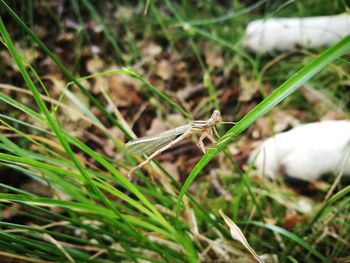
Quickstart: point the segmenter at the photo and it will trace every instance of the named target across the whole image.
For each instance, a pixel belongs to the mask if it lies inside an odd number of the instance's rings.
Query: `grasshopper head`
[[[209,126],[213,126],[222,122],[222,117],[220,111],[216,110],[214,110],[212,114],[212,115],[208,121]]]

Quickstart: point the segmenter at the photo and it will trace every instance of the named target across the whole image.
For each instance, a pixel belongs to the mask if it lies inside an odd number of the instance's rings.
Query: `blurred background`
[[[178,215],[175,211],[180,202],[177,198],[182,185],[197,165],[203,162],[203,154],[196,146],[196,138],[184,141],[157,157],[157,161],[148,166],[131,179],[126,176],[127,172],[144,158],[129,155],[124,145],[130,139],[159,133],[195,120],[207,120],[215,109],[220,110],[224,121],[237,122],[287,80],[325,50],[350,32],[349,3],[345,1],[267,1],[189,1],[53,1],[47,0],[1,1],[0,92],[0,192],[1,226],[0,256],[7,262],[63,262],[114,262],[118,261],[151,262],[247,262],[257,260],[245,247],[233,238],[219,213],[219,208],[238,225],[252,248],[267,262],[349,262],[349,195],[348,178],[335,179],[333,167],[323,178],[296,180],[284,180],[294,174],[284,174],[282,170],[272,180],[254,168],[252,153],[266,139],[300,124],[328,120],[349,120],[350,106],[349,53],[328,65],[237,137],[231,137],[232,142],[209,163],[201,166],[190,187]],[[249,40],[254,33],[264,34],[264,23],[260,24],[260,30],[247,31],[248,24],[254,20],[267,21],[273,18],[297,19],[297,40],[303,27],[300,18],[341,15],[345,18],[339,22],[346,32],[336,37],[332,43],[309,46],[294,39],[290,47],[254,48]],[[279,43],[278,34],[283,32],[283,25],[257,38],[257,47],[262,47],[261,39],[268,43]],[[217,126],[220,135],[224,135],[233,125]],[[321,42],[324,36],[315,34],[313,42]],[[325,130],[331,139],[337,140],[337,136]],[[323,161],[310,157],[311,164]],[[208,148],[213,147],[209,141],[204,141]],[[318,134],[318,128],[311,133]]]

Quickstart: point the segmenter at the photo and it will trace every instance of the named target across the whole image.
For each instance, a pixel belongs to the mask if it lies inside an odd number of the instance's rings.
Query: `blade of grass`
[[[56,115],[56,120],[54,121],[49,111],[41,97],[39,92],[35,86],[26,68],[22,58],[17,52],[3,22],[0,16],[0,32],[3,39],[6,44],[6,46],[17,65],[26,83],[33,94],[34,98],[40,109],[43,113],[50,127],[53,131],[55,135],[65,150],[70,159],[81,174],[83,176],[85,185],[88,188],[98,196],[101,201],[111,208],[117,216],[121,218],[134,234],[138,239],[142,240],[144,237],[131,225],[125,219],[116,209],[112,204],[110,200],[106,197],[96,185],[88,173],[84,169],[78,160],[76,156],[72,150],[69,143],[66,139],[63,132],[60,122]]]
[[[152,93],[158,96],[161,100],[165,102],[175,109],[188,119],[190,119],[191,120],[193,118],[189,113],[188,114],[184,108],[170,98],[165,94],[155,87],[145,80],[139,75],[135,72],[130,69],[124,69],[125,73],[134,78],[138,80]]]
[[[333,204],[342,200],[345,196],[350,194],[350,186],[348,186],[333,195],[330,199],[327,200],[313,217],[309,224],[311,228],[314,223],[320,218],[327,208],[331,206]]]
[[[233,140],[258,119],[279,103],[289,95],[300,87],[334,60],[349,52],[350,48],[350,35],[340,40],[340,41],[319,55],[317,58],[313,59],[306,65],[281,85],[252,110],[247,114],[233,127],[223,136],[215,147],[207,151],[207,152],[195,166],[186,180],[178,196],[177,205],[177,213],[179,212],[180,204],[183,196],[193,181],[200,172],[213,157],[222,150]]]
[[[44,222],[45,224],[49,224],[56,223],[56,220],[61,220],[63,222],[69,222],[71,228],[76,229],[79,231],[85,230],[88,235],[92,238],[98,241],[99,244],[105,244],[103,236],[106,236],[116,242],[127,243],[130,245],[131,240],[128,240],[128,237],[123,230],[123,226],[121,224],[119,228],[112,227],[113,232],[106,230],[105,226],[104,228],[94,226],[89,223],[82,222],[79,216],[83,215],[81,211],[75,212],[72,210],[65,210],[70,215],[65,216],[44,208],[37,205],[19,201],[14,201],[22,206],[22,207],[30,209],[31,213],[25,212],[27,210],[23,209],[18,212],[20,215],[24,215],[28,217],[36,220],[36,222]],[[92,213],[84,213],[84,219],[90,218],[90,221],[98,220],[102,222],[105,220],[104,224],[108,226],[113,221],[109,219],[106,221],[104,216],[102,220]],[[149,243],[144,244],[139,242],[135,240],[139,246],[145,245],[145,247],[150,248]],[[50,215],[50,218],[54,218],[55,220],[51,221],[41,216],[43,215]],[[156,244],[152,243],[151,248],[154,248],[155,244],[155,251],[161,251],[161,248],[157,248]],[[116,229],[123,232],[123,235],[114,235]],[[36,216],[32,211],[39,212],[40,216]],[[0,185],[0,186],[4,186],[5,189],[10,189],[5,185]],[[49,207],[52,205],[46,204],[46,205],[42,204]],[[19,192],[16,188],[14,192]],[[110,249],[108,247],[108,252]]]
[[[73,75],[63,64],[46,46],[35,34],[17,15],[5,2],[4,0],[0,0],[0,4],[4,9],[15,21],[32,39],[57,65],[61,69],[64,74],[70,81],[74,82],[84,95],[88,97],[91,102],[102,112],[105,117],[115,125],[130,139],[131,137],[118,120],[116,120],[92,94],[84,88],[77,78],[76,79]]]
[[[305,241],[301,238],[295,234],[280,227],[261,222],[251,221],[249,222],[241,222],[238,224],[249,225],[253,225],[267,229],[273,231],[282,235],[288,238],[306,249],[312,254],[319,258],[322,262],[330,262],[330,260],[329,260],[312,246],[310,245]]]
[[[46,258],[51,260],[53,258],[49,258],[55,256],[57,257],[62,256],[61,260],[63,260],[60,262],[66,262],[66,259],[57,248],[55,245],[46,241],[40,241],[31,239],[27,239],[21,236],[22,237],[17,237],[16,235],[7,233],[1,231],[0,234],[0,238],[2,241],[13,242],[17,244],[21,244],[25,247],[30,248],[41,251],[47,254]],[[67,247],[66,246],[66,250],[69,252],[70,256],[73,256],[76,260],[83,261],[88,261],[90,255],[74,249]],[[104,262],[99,260],[98,260],[97,262]],[[56,260],[60,261],[58,257]]]
[[[187,23],[192,26],[199,26],[210,25],[224,22],[248,13],[261,6],[265,3],[269,1],[267,0],[262,0],[256,2],[251,5],[238,10],[234,10],[230,11],[226,14],[217,17],[204,19],[188,20]],[[176,26],[182,26],[182,24],[178,24],[180,25],[173,25]]]
[[[24,65],[23,60],[16,50],[3,22],[0,17],[0,32],[4,40],[11,55],[15,61],[26,83],[33,94],[34,98],[38,105],[41,111],[43,112],[50,127],[72,161],[83,177],[88,188],[89,187],[108,205],[109,201],[98,189],[94,184],[92,180],[86,173],[73,152],[69,144],[64,137],[61,130],[60,123],[56,117],[56,121],[53,120],[50,113],[47,108],[34,84],[29,75]]]
[[[116,38],[105,24],[104,20],[99,14],[92,3],[88,0],[82,0],[84,1],[80,1],[91,14],[92,16],[96,21],[98,25],[100,25],[105,36],[110,43],[115,53],[116,57],[120,62],[121,58],[121,50],[116,40],[114,39]],[[76,0],[73,1],[76,2]]]

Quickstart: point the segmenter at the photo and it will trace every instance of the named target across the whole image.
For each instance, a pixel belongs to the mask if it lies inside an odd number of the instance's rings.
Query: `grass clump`
[[[254,261],[254,257],[237,240],[233,240],[228,227],[219,214],[219,208],[240,227],[249,243],[265,260],[325,262],[345,259],[349,226],[346,222],[349,205],[349,187],[343,188],[324,203],[298,195],[285,186],[250,176],[252,169],[233,159],[231,146],[250,138],[241,134],[286,98],[279,110],[297,109],[307,115],[310,120],[320,117],[312,106],[304,107],[304,93],[293,94],[298,88],[308,85],[330,98],[329,111],[340,101],[345,115],[349,107],[344,83],[349,76],[349,64],[346,60],[350,47],[349,35],[328,49],[282,54],[277,63],[273,55],[255,56],[242,48],[244,26],[250,19],[281,15],[290,16],[313,15],[306,4],[292,1],[279,5],[266,0],[247,5],[236,0],[232,4],[209,1],[194,4],[168,1],[136,1],[134,5],[112,2],[75,1],[63,3],[33,1],[31,5],[0,0],[1,10],[0,30],[3,62],[0,66],[3,76],[0,85],[0,174],[0,203],[1,209],[0,256],[30,262],[114,262],[118,261],[181,262],[207,262]],[[183,144],[183,152],[171,157],[152,162],[132,180],[126,176],[128,170],[142,160],[130,155],[124,146],[126,141],[138,135],[144,135],[154,120],[164,120],[171,116],[183,121],[203,118],[219,107],[227,121],[240,120],[231,129],[220,131],[223,135],[215,146],[202,155]],[[346,8],[338,2],[319,9],[316,14],[334,14]],[[248,87],[259,86],[248,100],[239,100],[242,87]]]

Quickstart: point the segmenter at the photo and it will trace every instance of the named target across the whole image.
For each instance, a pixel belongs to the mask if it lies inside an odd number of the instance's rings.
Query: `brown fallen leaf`
[[[47,34],[48,36],[47,28],[46,30],[45,26],[41,25],[34,25],[33,30],[35,34],[38,38],[42,39],[46,38]]]
[[[327,111],[322,117],[321,120],[338,120],[345,119],[349,116],[346,113],[339,110],[331,110]]]
[[[73,122],[76,122],[81,119],[81,116],[84,115],[83,110],[79,107],[79,103],[80,104],[88,108],[89,103],[89,99],[77,88],[73,88],[71,92],[72,99],[68,98],[68,96],[67,95],[63,97],[62,102],[69,107],[62,108],[62,111],[65,115],[67,119]]]
[[[174,74],[174,68],[172,64],[167,60],[163,59],[165,60],[161,60],[157,65],[157,74],[164,80],[169,80]]]
[[[86,63],[86,67],[88,72],[91,73],[97,73],[101,71],[104,67],[104,61],[102,59],[98,58],[92,58],[94,59],[89,59]]]
[[[158,119],[159,118],[154,118],[152,121],[151,126],[146,132],[145,136],[152,135],[158,134],[167,130],[168,129],[162,120]]]
[[[74,40],[75,34],[72,32],[65,32],[60,34],[59,34],[56,40],[59,44],[60,43],[70,42]]]
[[[114,13],[114,16],[117,20],[124,19],[128,20],[131,19],[135,11],[135,9],[134,7],[130,5],[125,5],[119,5],[117,9]]]
[[[179,181],[180,177],[179,170],[178,171],[178,166],[175,164],[171,162],[162,162],[163,167],[167,170],[170,175],[177,181]]]
[[[86,23],[87,29],[88,29],[95,33],[101,33],[103,30],[103,25],[100,24],[96,21],[92,19],[90,20]]]
[[[303,216],[293,216],[289,217],[286,217],[285,220],[283,227],[283,228],[287,230],[291,230],[294,229],[294,228],[297,223],[304,222],[306,221],[306,218]]]
[[[256,81],[248,80],[246,77],[242,76],[240,78],[240,92],[239,96],[238,101],[243,102],[247,102],[252,100],[259,92],[259,83]]]
[[[221,53],[221,49],[214,47],[210,46],[209,48],[209,46],[205,48],[204,53],[205,60],[207,65],[214,68],[219,68],[223,67],[224,63],[223,57],[222,57]]]
[[[277,221],[275,218],[272,218],[264,217],[264,221],[268,224],[272,225],[276,225]]]
[[[157,57],[159,55],[162,53],[162,47],[154,42],[146,41],[145,41],[140,44],[141,52],[145,58],[149,58],[148,59]]]
[[[291,127],[293,127],[298,124],[299,124],[300,121],[286,111],[283,111],[279,108],[277,107],[272,111],[270,116],[263,117],[259,119],[256,123],[252,132],[253,138],[264,138],[269,137],[275,134],[276,133],[282,132],[286,130]]]
[[[119,106],[141,105],[142,101],[137,89],[139,83],[134,79],[125,75],[113,75],[108,77],[108,81],[107,92],[113,102]]]
[[[219,211],[220,214],[223,218],[225,222],[228,226],[229,227],[232,238],[240,242],[251,254],[257,262],[262,263],[265,261],[259,257],[259,256],[249,244],[247,240],[242,232],[238,226],[228,217],[223,213],[221,209]]]
[[[2,213],[1,214],[2,220],[10,220],[14,217],[18,215],[21,210],[22,206],[19,204],[14,203],[7,207],[2,209]]]

